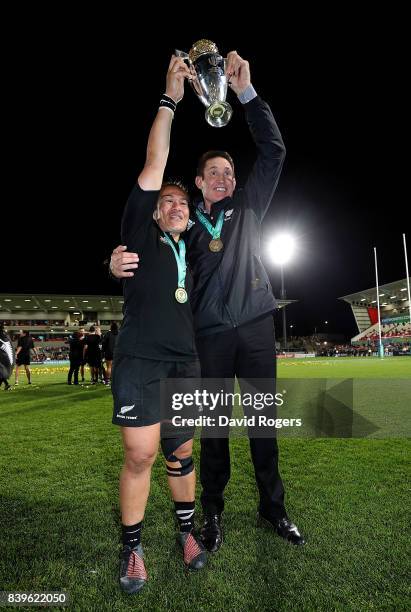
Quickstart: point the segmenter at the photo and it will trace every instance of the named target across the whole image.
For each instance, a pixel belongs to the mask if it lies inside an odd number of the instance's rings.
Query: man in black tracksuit
[[[205,154],[200,160],[195,183],[203,195],[193,218],[194,223],[186,234],[187,249],[195,287],[191,301],[194,317],[197,347],[201,364],[203,378],[226,378],[244,380],[264,379],[272,382],[271,391],[275,391],[276,363],[273,315],[276,305],[268,277],[260,258],[261,224],[273,197],[281,171],[285,155],[285,147],[271,111],[267,104],[257,96],[251,84],[248,63],[236,56],[230,83],[243,105],[246,120],[257,149],[257,159],[243,189],[235,191],[234,167],[230,156],[224,152],[212,151]],[[229,437],[207,437],[203,435],[201,442],[200,476],[203,490],[201,499],[205,516],[205,522],[202,533],[206,548],[213,551],[219,548],[222,539],[220,517],[224,507],[223,492],[230,476]],[[274,436],[250,438],[251,453],[260,497],[259,514],[277,529],[280,535],[297,544],[304,543],[296,528],[288,519],[284,505],[284,489],[278,469],[278,444]],[[224,219],[218,238],[212,228],[216,228],[220,215]]]
[[[70,367],[69,369],[67,383],[71,386],[73,376],[74,374],[74,385],[79,385],[78,378],[79,370],[83,360],[83,349],[84,345],[80,337],[80,332],[75,331],[72,336],[65,344],[69,344],[69,353]]]
[[[203,378],[238,378],[242,387],[242,381],[263,379],[271,384],[270,391],[275,393],[276,364],[273,315],[276,304],[267,274],[260,259],[261,224],[269,207],[277,185],[285,155],[285,147],[269,106],[258,96],[251,84],[248,62],[233,52],[228,58],[230,84],[243,106],[246,120],[257,149],[257,160],[243,188],[234,194],[235,184],[234,165],[230,156],[224,151],[210,151],[201,157],[197,171],[196,185],[202,193],[202,200],[198,202],[185,236],[189,261],[194,281],[194,289],[191,299],[198,350]],[[278,467],[278,446],[274,431],[271,437],[250,437],[251,452],[260,499],[259,518],[282,537],[294,544],[304,544],[304,540],[295,525],[288,519],[284,504],[284,490]],[[201,500],[205,516],[202,537],[205,547],[212,552],[217,551],[222,544],[221,514],[224,508],[223,492],[230,476],[229,437],[210,437],[203,435],[201,441],[200,477],[203,489]],[[119,256],[116,261],[113,255],[111,267],[116,276],[127,276],[124,270],[135,267],[134,259]]]

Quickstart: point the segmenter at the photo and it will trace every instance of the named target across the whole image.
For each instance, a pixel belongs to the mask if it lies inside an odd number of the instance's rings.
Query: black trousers
[[[74,384],[78,384],[78,378],[79,370],[81,363],[81,361],[77,360],[70,360],[70,367],[68,375],[68,383],[71,384],[73,373],[74,375]]]
[[[249,379],[264,379],[269,382],[275,395],[276,363],[275,356],[274,322],[273,316],[269,315],[231,330],[196,339],[203,378],[231,378],[233,388],[235,375],[244,393],[243,382]],[[264,515],[274,519],[287,517],[284,505],[284,490],[278,467],[278,444],[275,436],[268,438],[249,437],[251,454],[260,498],[259,509]],[[202,486],[201,502],[205,513],[220,514],[224,508],[223,492],[230,478],[230,454],[228,437],[218,438],[206,437],[202,435],[201,442],[200,477]]]

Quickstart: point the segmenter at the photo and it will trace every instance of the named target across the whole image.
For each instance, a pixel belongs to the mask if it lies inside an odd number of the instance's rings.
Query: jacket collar
[[[224,209],[232,200],[232,198],[230,197],[226,197],[220,201],[213,204],[212,203],[211,209],[211,213],[217,213]],[[199,200],[195,202],[195,208],[199,210],[204,214],[208,214],[205,207],[203,200]]]

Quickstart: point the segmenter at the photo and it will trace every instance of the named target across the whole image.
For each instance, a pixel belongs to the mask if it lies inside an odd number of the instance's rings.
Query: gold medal
[[[184,303],[187,302],[188,298],[188,297],[187,293],[185,289],[181,287],[178,287],[175,292],[175,296],[176,300],[180,303]]]
[[[214,239],[210,241],[209,246],[209,250],[213,252],[220,252],[223,248],[223,242],[220,240],[222,239]]]

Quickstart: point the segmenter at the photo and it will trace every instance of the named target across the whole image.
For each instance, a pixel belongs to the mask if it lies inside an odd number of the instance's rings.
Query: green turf
[[[246,439],[232,440],[232,477],[226,491],[225,544],[218,554],[209,558],[208,569],[198,574],[185,573],[176,543],[172,514],[161,458],[154,465],[151,491],[143,534],[149,580],[145,591],[131,598],[119,592],[117,585],[119,538],[118,477],[122,456],[118,429],[111,425],[111,393],[106,387],[69,387],[64,384],[65,371],[57,367],[33,368],[33,385],[27,387],[23,373],[19,387],[10,392],[0,391],[0,497],[0,590],[65,590],[70,594],[72,610],[132,610],[404,610],[410,607],[406,578],[409,567],[407,508],[409,504],[408,440],[395,438],[377,439],[304,439],[280,438],[281,468],[286,488],[288,512],[307,537],[308,543],[302,550],[290,547],[271,532],[255,527],[257,495]],[[360,377],[397,379],[397,391],[407,384],[411,363],[406,357],[380,360],[366,359],[324,359],[279,362],[280,377]],[[410,401],[397,408],[405,415]],[[194,453],[198,464],[198,442]]]
[[[341,378],[375,378],[411,378],[411,358],[407,356],[400,357],[390,357],[382,359],[374,357],[321,358],[293,359],[279,359],[279,376],[283,378],[291,377],[302,378],[320,378],[324,377]]]

